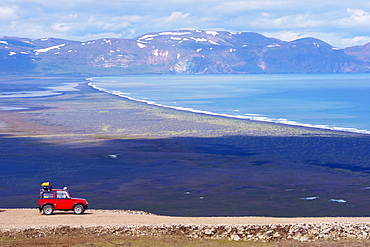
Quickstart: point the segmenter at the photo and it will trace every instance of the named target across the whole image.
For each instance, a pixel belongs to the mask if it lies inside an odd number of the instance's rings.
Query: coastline
[[[236,120],[249,121],[262,124],[270,124],[280,126],[292,127],[310,130],[317,130],[328,131],[332,133],[344,134],[364,136],[370,136],[370,131],[364,130],[358,130],[354,128],[329,127],[312,125],[310,124],[305,124],[292,121],[275,121],[271,119],[264,117],[244,116],[240,115],[231,115],[199,110],[195,110],[190,108],[177,107],[164,105],[156,103],[151,101],[136,99],[131,97],[126,94],[119,91],[114,91],[106,90],[96,86],[90,81],[85,84],[98,91],[111,95],[119,97],[122,99],[137,103],[161,108],[174,110],[180,112],[184,112],[192,114],[198,114],[213,117],[226,118],[224,119]],[[86,80],[90,80],[87,77]]]
[[[120,92],[116,91],[112,92],[98,87],[92,84],[91,78],[83,78],[67,77],[68,79],[72,79],[73,82],[69,82],[61,83],[61,85],[54,84],[51,86],[45,86],[46,91],[22,91],[10,93],[5,92],[0,98],[6,99],[7,98],[13,99],[20,98],[28,98],[49,97],[62,96],[69,92],[77,92],[79,87],[82,85],[86,85],[91,88],[100,92],[110,95],[114,97],[118,97],[122,100],[126,100],[132,103],[136,103],[144,106],[161,108],[175,111],[181,113],[202,115],[210,117],[214,117],[223,119],[238,120],[265,125],[274,125],[284,127],[290,127],[305,130],[310,130],[334,134],[356,136],[370,136],[370,131],[359,130],[351,128],[333,128],[308,124],[303,124],[291,121],[285,121],[281,122],[272,120],[264,117],[245,116],[237,115],[231,115],[216,113],[205,111],[179,107],[168,106],[149,101],[132,98]],[[27,108],[17,107],[2,107],[0,104],[0,111],[7,111],[28,110]],[[63,77],[57,77],[58,80],[63,80]]]
[[[368,185],[369,139],[367,135],[244,120],[180,111],[133,101],[97,91],[83,82],[78,86],[79,91],[70,91],[58,96],[29,98],[25,101],[0,99],[1,106],[24,107],[28,110],[1,111],[0,124],[4,172],[0,177],[5,184],[1,190],[4,207],[33,207],[34,191],[38,191],[39,181],[50,180],[57,187],[70,186],[77,196],[87,197],[95,208],[141,210],[163,215],[182,216],[222,216],[259,215],[288,217],[307,216],[368,216]],[[14,180],[21,181],[14,185]]]
[[[257,121],[263,123],[265,122],[268,123],[282,124],[290,126],[294,126],[311,128],[344,132],[356,133],[370,135],[370,130],[366,130],[358,129],[351,127],[343,127],[331,126],[323,124],[315,125],[313,124],[297,122],[282,118],[270,118],[257,114],[248,114],[242,115],[230,114],[226,114],[208,111],[195,109],[191,108],[177,106],[165,105],[158,103],[152,100],[140,99],[134,98],[128,95],[131,93],[124,93],[124,92],[108,90],[95,85],[94,84],[94,77],[92,78],[86,78],[88,85],[97,90],[124,98],[138,102],[161,107],[200,114],[203,114],[213,116],[225,117],[233,119],[237,119]]]
[[[230,123],[239,122],[247,124],[247,128],[252,127],[246,134],[249,135],[271,135],[284,136],[319,135],[328,136],[336,135],[361,136],[366,134],[309,127],[262,121],[250,119],[243,119],[200,111],[196,112],[168,107],[134,99],[110,93],[92,86],[87,82],[85,78],[80,78],[81,81],[77,87],[75,82],[62,83],[62,86],[46,86],[51,90],[40,93],[38,91],[25,93],[27,94],[26,99],[37,102],[44,99],[51,102],[59,97],[75,97],[84,93],[89,88],[98,93],[101,97],[109,99],[110,98],[115,102],[127,103],[130,108],[135,108],[146,111],[161,118],[166,117],[167,113],[161,114],[167,111],[171,114],[173,114],[182,121],[191,121],[196,120],[195,122],[200,120],[203,124],[213,122],[222,126],[226,126],[230,127]],[[49,104],[35,107],[31,102],[31,107],[22,105],[11,103],[10,107],[1,105],[0,111],[13,115],[23,116],[32,115],[33,111],[42,113],[47,109],[54,106]],[[189,131],[185,136],[219,136],[233,134],[225,130],[215,132],[213,131],[210,132],[218,134],[194,134],[200,131]],[[148,133],[144,136],[162,137],[183,136],[185,130],[177,133],[172,131],[160,131],[167,133],[164,135],[158,135],[158,132]],[[0,99],[12,102],[18,102],[19,96],[23,96],[23,91],[14,94],[14,97],[6,96]],[[259,126],[267,126],[267,132],[261,131]],[[8,119],[4,118],[5,122],[9,122],[12,118]],[[57,77],[58,81],[64,79]],[[50,125],[45,127],[50,130]],[[135,121],[136,126],[139,121]],[[113,132],[104,130],[103,132]],[[238,135],[241,132],[237,130]],[[172,116],[170,119],[174,119]]]

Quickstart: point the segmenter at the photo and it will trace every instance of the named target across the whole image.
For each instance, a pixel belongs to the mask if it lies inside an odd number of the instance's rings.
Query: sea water
[[[14,89],[11,91],[1,91],[0,89],[0,98],[24,98],[43,97],[54,96],[63,94],[63,92],[72,91],[78,91],[80,90],[75,88],[78,86],[78,83],[63,83],[61,84],[59,83],[52,86],[39,88],[39,90],[31,91],[25,91],[20,88],[17,89],[19,90]],[[8,107],[7,108],[3,107],[0,110],[17,110],[16,108],[12,109]],[[36,80],[38,79],[33,79]]]
[[[183,110],[239,118],[304,126],[364,133],[370,134],[370,74],[260,74],[254,75],[246,74],[244,75],[149,75],[89,78],[91,86],[103,91],[131,99],[148,103]]]

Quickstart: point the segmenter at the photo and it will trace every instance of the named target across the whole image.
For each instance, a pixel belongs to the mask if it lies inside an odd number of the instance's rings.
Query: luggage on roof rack
[[[50,184],[50,182],[43,182],[41,185],[41,190],[46,191],[51,191],[52,187]]]

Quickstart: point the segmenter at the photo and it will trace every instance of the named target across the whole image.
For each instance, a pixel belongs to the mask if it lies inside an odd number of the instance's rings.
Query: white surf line
[[[365,134],[370,134],[370,131],[366,130],[360,130],[355,128],[337,127],[331,127],[327,125],[321,125],[305,124],[281,118],[277,119],[269,118],[256,114],[237,115],[233,115],[217,113],[202,110],[198,110],[191,108],[171,106],[164,105],[157,103],[153,101],[137,99],[127,96],[130,93],[125,93],[118,91],[113,91],[98,87],[92,83],[92,78],[85,79],[89,81],[88,85],[97,90],[107,93],[111,94],[131,100],[152,105],[173,109],[177,110],[203,114],[209,115],[240,119],[251,120],[263,122],[275,123],[282,124],[289,126],[293,126],[313,128],[327,130],[332,130],[336,131],[356,133]]]

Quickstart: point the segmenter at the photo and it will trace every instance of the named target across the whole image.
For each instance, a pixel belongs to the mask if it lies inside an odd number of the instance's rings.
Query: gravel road
[[[143,212],[118,210],[88,210],[82,215],[76,215],[71,212],[56,212],[52,215],[48,216],[42,214],[36,209],[0,209],[0,229],[21,228],[36,228],[44,226],[81,226],[85,227],[94,226],[117,226],[168,225],[176,224],[187,225],[238,225],[261,224],[289,224],[306,223],[310,224],[319,223],[331,223],[335,222],[348,223],[370,223],[370,217],[328,217],[306,218],[283,218],[261,217],[175,217],[154,215]]]

